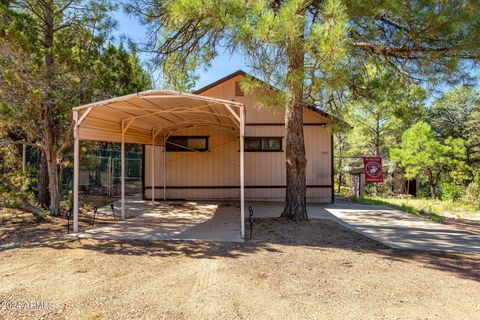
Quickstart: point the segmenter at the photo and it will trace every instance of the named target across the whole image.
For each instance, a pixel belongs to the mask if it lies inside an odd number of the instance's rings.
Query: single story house
[[[256,95],[243,93],[240,84],[246,73],[238,71],[191,94],[168,90],[150,90],[92,103],[73,108],[74,136],[73,230],[78,233],[78,205],[80,172],[79,168],[80,144],[81,140],[116,142],[121,144],[121,216],[125,219],[125,143],[144,144],[143,161],[143,197],[152,201],[173,199],[240,200],[240,210],[241,238],[245,236],[245,200],[283,201],[285,196],[286,172],[284,113],[281,106],[265,108],[258,107]],[[334,120],[326,114],[314,108],[306,108],[304,114],[304,128],[307,163],[307,202],[333,202],[333,136],[327,125]]]
[[[231,200],[240,198],[240,184],[238,172],[239,145],[238,132],[232,128],[213,126],[204,126],[200,127],[192,125],[170,132],[166,138],[166,144],[154,146],[155,186],[152,190],[152,179],[149,173],[152,167],[152,145],[145,145],[144,172],[144,199],[151,199],[153,190],[155,199],[174,199],[197,200],[202,199]],[[284,113],[282,105],[264,108],[256,106],[256,98],[254,94],[243,94],[239,83],[248,75],[242,71],[237,71],[194,92],[193,94],[243,103],[245,107],[246,118],[245,127],[245,200],[284,201],[285,197],[286,173]],[[306,108],[304,112],[304,129],[307,164],[307,201],[311,203],[316,202],[333,202],[332,132],[326,126],[331,120],[326,114],[315,109]]]

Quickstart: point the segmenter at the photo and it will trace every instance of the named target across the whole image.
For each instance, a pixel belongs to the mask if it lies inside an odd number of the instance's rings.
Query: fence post
[[[109,155],[108,166],[108,175],[107,173],[108,181],[108,193],[109,197],[112,197],[112,189],[113,181],[112,164],[112,159],[111,155]]]

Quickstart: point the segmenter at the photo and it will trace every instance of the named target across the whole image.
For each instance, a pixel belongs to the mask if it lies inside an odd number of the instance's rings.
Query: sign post
[[[383,182],[382,161],[381,157],[364,157],[364,166],[365,178],[365,182]]]

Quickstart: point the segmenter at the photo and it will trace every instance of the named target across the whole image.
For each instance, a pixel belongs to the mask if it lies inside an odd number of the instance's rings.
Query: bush
[[[453,201],[457,201],[461,199],[464,194],[464,186],[458,185],[459,184],[449,183],[446,182],[441,184],[441,189],[442,191],[441,196],[443,200]]]
[[[32,178],[31,179],[33,168],[29,168],[25,171],[21,170],[19,165],[20,161],[14,152],[8,148],[0,148],[0,207],[9,208],[19,208],[30,212],[40,219],[44,218],[47,214],[36,202],[35,197],[32,191],[32,185],[36,184],[36,179]]]
[[[420,186],[417,191],[417,197],[423,199],[429,199],[431,196],[430,192],[430,188],[428,184],[422,181],[420,184]]]
[[[476,208],[480,210],[480,182],[473,182],[469,184],[465,190],[465,193],[462,199],[465,202],[473,205],[477,207]]]
[[[385,181],[381,183],[366,183],[365,186],[365,194],[368,196],[384,197],[388,197],[393,196],[391,185],[390,181]]]

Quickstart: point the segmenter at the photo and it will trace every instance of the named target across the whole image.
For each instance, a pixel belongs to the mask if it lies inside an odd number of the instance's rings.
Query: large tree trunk
[[[430,191],[431,199],[435,200],[436,196],[435,190],[436,188],[436,186],[432,171],[428,168],[427,167],[427,172],[428,176]]]
[[[434,200],[435,200],[436,196],[435,190],[436,188],[434,184],[430,183],[430,189],[431,199]]]
[[[338,179],[338,186],[337,191],[339,195],[341,192],[341,188],[343,181],[343,175],[341,169],[339,170]]]
[[[38,188],[37,201],[43,208],[48,209],[50,206],[49,182],[48,168],[47,163],[44,151],[41,149],[40,158],[40,164],[38,176]]]
[[[288,67],[286,91],[287,97],[287,102],[285,114],[286,157],[286,175],[287,179],[286,190],[285,207],[281,215],[296,221],[308,220],[306,204],[306,158],[304,141],[303,120],[303,116],[304,100],[303,96],[304,74],[304,60],[303,41],[300,41],[300,45],[290,46],[287,51],[288,57]]]
[[[53,47],[54,39],[54,5],[52,0],[44,2],[44,21],[45,25],[44,34],[44,43],[45,51],[44,56],[46,87],[46,100],[43,104],[42,123],[43,127],[44,147],[44,151],[47,164],[49,179],[50,205],[50,214],[55,215],[60,214],[60,201],[57,160],[57,153],[55,149],[54,119],[56,107],[53,96],[53,92],[55,91],[53,69],[54,57],[51,51]]]
[[[53,128],[51,124],[50,117],[46,116],[44,119],[44,126],[45,152],[48,171],[49,179],[50,205],[50,215],[60,215],[60,199],[58,178],[57,155],[54,149],[54,141]]]

